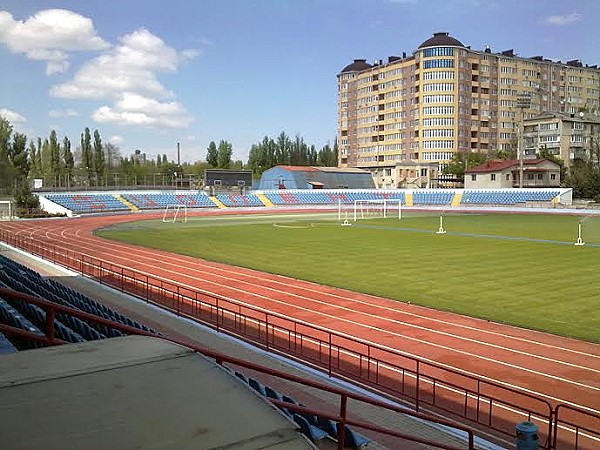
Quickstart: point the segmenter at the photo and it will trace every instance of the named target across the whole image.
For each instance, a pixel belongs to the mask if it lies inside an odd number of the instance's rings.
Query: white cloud
[[[120,145],[124,140],[122,136],[116,135],[112,135],[108,140],[108,142],[116,146]]]
[[[15,20],[11,14],[5,11],[0,11],[0,43],[4,44],[12,53],[25,53],[29,59],[46,61],[46,75],[65,72],[69,68],[68,52],[79,51],[95,51],[107,48],[108,44],[96,34],[92,20],[71,11],[60,9],[49,9],[40,11],[24,21]]]
[[[20,114],[14,111],[4,108],[0,108],[0,117],[2,117],[7,120],[12,124],[21,124],[26,122],[27,121],[25,117],[24,117]]]
[[[179,102],[173,101],[164,102],[151,98],[132,93],[126,93],[115,103],[114,107],[107,106],[103,106],[94,111],[92,118],[99,123],[113,123],[121,125],[138,125],[154,127],[158,129],[163,128],[185,128],[191,123],[191,119],[188,115],[184,107]]]
[[[544,22],[551,25],[563,26],[572,24],[578,22],[582,19],[582,15],[576,12],[571,12],[573,13],[562,15],[556,15],[550,16],[545,18]]]
[[[50,94],[55,97],[75,99],[113,100],[113,106],[106,105],[97,109],[91,117],[96,121],[102,123],[115,123],[123,125],[133,125],[150,126],[158,128],[181,128],[187,126],[191,120],[182,104],[173,100],[175,94],[167,89],[156,79],[156,72],[175,72],[181,62],[197,57],[198,53],[194,50],[187,50],[179,52],[165,44],[161,39],[145,29],[140,29],[121,38],[119,44],[83,65],[71,81],[51,87]]]
[[[50,118],[64,118],[77,117],[79,116],[78,112],[72,109],[58,110],[51,109],[48,114]]]

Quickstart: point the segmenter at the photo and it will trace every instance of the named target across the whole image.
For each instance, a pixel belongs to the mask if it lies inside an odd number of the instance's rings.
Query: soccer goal
[[[179,222],[186,223],[188,219],[187,205],[181,204],[177,204],[173,205],[167,205],[164,212],[162,221],[166,223],[168,222],[172,223]]]
[[[5,221],[10,220],[14,220],[15,218],[15,210],[13,202],[8,200],[3,200],[5,201],[0,201],[0,220]]]
[[[380,218],[395,218],[402,219],[402,204],[400,199],[371,199],[369,200],[355,200],[354,205],[353,218],[355,222],[359,219]]]

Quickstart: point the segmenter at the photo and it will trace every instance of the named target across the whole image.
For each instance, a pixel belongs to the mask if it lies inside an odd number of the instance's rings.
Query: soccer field
[[[197,257],[289,276],[468,315],[600,343],[600,218],[571,216],[508,214],[447,214],[442,217],[445,234],[436,234],[440,226],[440,213],[420,214],[403,211],[402,219],[378,219],[360,220],[351,226],[341,226],[336,214],[254,215],[250,216],[190,217],[187,223],[166,223],[150,220],[123,224],[97,231],[100,236]],[[584,245],[575,247],[580,223]]]

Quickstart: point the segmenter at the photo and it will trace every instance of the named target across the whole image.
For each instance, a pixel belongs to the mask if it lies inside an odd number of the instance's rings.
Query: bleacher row
[[[278,406],[279,409],[299,426],[303,434],[309,438],[315,444],[323,439],[327,438],[337,442],[338,438],[338,426],[339,424],[327,418],[299,411],[295,411],[282,407]],[[241,372],[235,371],[234,374],[237,378],[264,397],[302,407],[306,406],[289,396],[280,393],[274,389],[252,378],[247,377]],[[344,425],[344,446],[347,448],[359,449],[368,444],[371,440],[355,431],[350,426]]]
[[[0,286],[57,303],[146,331],[153,332],[149,328],[49,278],[44,278],[36,272],[0,254]],[[42,308],[22,301],[0,298],[0,323],[22,329],[43,336],[46,320],[46,313]],[[87,323],[70,315],[56,314],[54,324],[56,337],[65,341],[73,343],[122,336],[121,332],[104,325]],[[30,340],[15,338],[8,338],[0,334],[0,353],[36,348],[41,344]]]
[[[124,193],[120,195],[102,194],[47,194],[45,198],[76,213],[86,213],[130,210],[129,204],[140,210],[164,209],[171,205],[185,205],[190,208],[215,208],[221,204],[226,207],[262,207],[271,205],[280,206],[323,205],[352,204],[357,200],[399,200],[406,205],[407,195],[402,191],[386,191],[372,190],[352,191],[296,190],[294,191],[264,191],[260,194],[219,194],[212,198],[203,192],[193,191],[186,193]],[[540,189],[539,190],[463,190],[457,205],[467,206],[472,205],[511,205],[528,202],[550,202],[561,192],[557,190]],[[453,190],[419,190],[411,192],[411,206],[442,205],[451,206],[456,194]]]

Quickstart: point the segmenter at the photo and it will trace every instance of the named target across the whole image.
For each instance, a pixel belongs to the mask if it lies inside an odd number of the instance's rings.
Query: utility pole
[[[524,165],[523,162],[523,145],[524,123],[524,110],[530,108],[531,100],[531,93],[520,93],[517,98],[517,106],[520,111],[520,117],[517,143],[518,147],[519,169],[519,188],[523,188]]]

